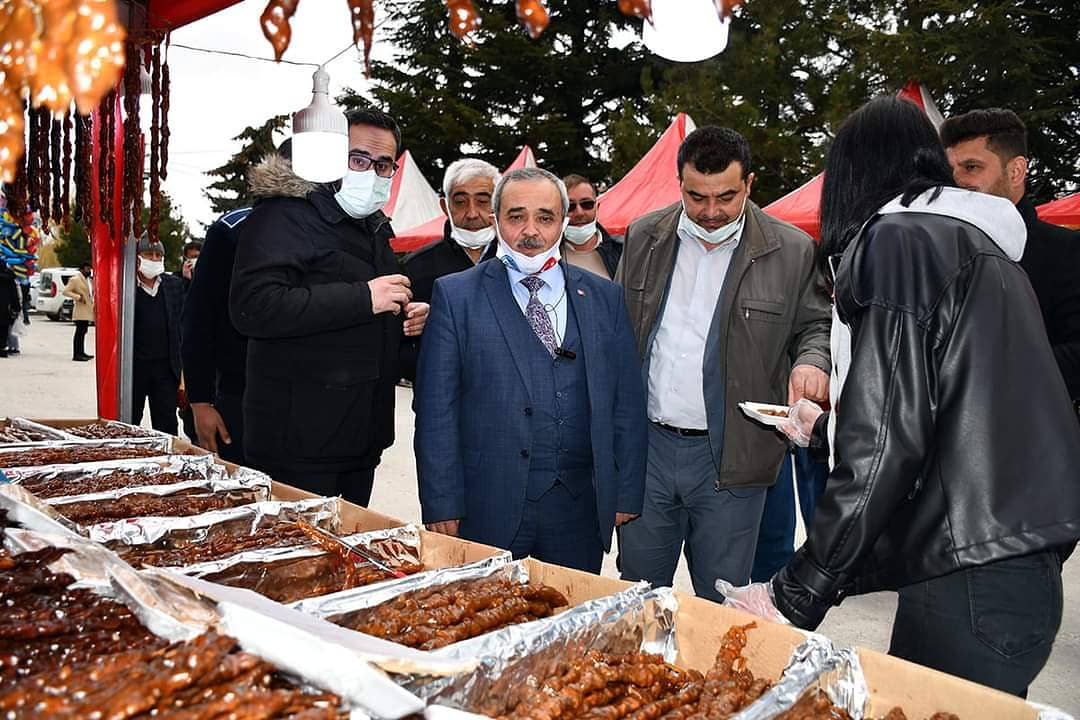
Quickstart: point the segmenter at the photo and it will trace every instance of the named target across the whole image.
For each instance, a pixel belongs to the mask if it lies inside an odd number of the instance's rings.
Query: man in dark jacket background
[[[394,405],[402,331],[411,336],[421,331],[427,315],[427,305],[412,302],[408,278],[402,275],[388,240],[393,236],[387,217],[378,210],[386,203],[401,136],[395,120],[376,109],[349,112],[349,151],[345,176],[339,183],[313,186],[276,162],[252,177],[252,189],[262,196],[240,228],[230,300],[230,315],[237,330],[249,338],[243,412],[247,460],[276,479],[319,494],[338,495],[363,506],[369,502],[375,469],[394,436]]]
[[[1050,342],[1072,400],[1080,400],[1080,233],[1039,220],[1033,203],[1026,193],[1026,178],[1028,165],[1026,127],[1015,113],[1007,109],[994,108],[974,111],[945,120],[940,132],[957,184],[967,189],[1007,198],[1017,206],[1027,230],[1027,244],[1019,264],[1027,273],[1038,300]]]
[[[612,236],[597,220],[599,202],[595,185],[586,177],[572,173],[563,179],[569,196],[568,225],[563,234],[562,249],[563,255],[568,263],[592,272],[609,280],[614,278],[623,250],[623,237]]]
[[[181,372],[180,337],[180,318],[184,300],[183,280],[164,271],[164,245],[159,241],[151,242],[145,232],[137,244],[137,286],[135,292],[131,423],[137,425],[141,423],[145,404],[149,401],[152,427],[173,436],[178,433],[177,404]]]
[[[471,268],[494,252],[495,233],[491,218],[491,202],[496,183],[500,178],[499,170],[487,162],[473,158],[464,158],[455,161],[448,166],[444,174],[440,205],[447,217],[444,227],[443,238],[408,255],[402,262],[403,272],[410,278],[414,302],[430,303],[434,283],[440,277]],[[416,336],[405,341],[402,350],[402,376],[410,381],[414,380],[421,338]]]

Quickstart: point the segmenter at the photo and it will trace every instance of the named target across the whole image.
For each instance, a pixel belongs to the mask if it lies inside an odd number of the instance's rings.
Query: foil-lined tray
[[[330,531],[335,531],[340,523],[338,501],[332,498],[316,498],[293,502],[267,501],[185,517],[152,517],[132,518],[94,525],[86,529],[91,540],[113,547],[124,545],[152,545],[159,548],[180,548],[206,541],[220,534],[234,534],[239,529],[244,535],[282,520],[302,519],[311,524]]]
[[[103,419],[86,424],[91,425],[96,424],[115,429],[128,434],[119,439],[126,439],[146,437],[162,437],[167,438],[171,441],[172,437],[166,433],[152,428],[148,428],[127,423],[115,420],[105,420]],[[71,431],[70,427],[83,427],[81,426],[68,426],[68,428],[54,428],[70,438],[83,440],[88,439],[99,439],[97,438],[87,438]]]
[[[469,673],[449,678],[401,677],[407,688],[430,702],[452,706],[492,717],[504,714],[520,701],[522,693],[535,686],[536,680],[554,675],[567,658],[579,657],[590,650],[617,653],[639,651],[661,655],[670,663],[677,655],[674,620],[678,605],[671,588],[650,589],[647,584],[641,583],[614,595],[593,599],[553,616],[528,623],[512,626],[432,652],[432,656],[442,658],[476,657],[480,660],[477,669]]]
[[[28,442],[39,442],[51,440],[57,440],[70,439],[71,436],[61,431],[20,417],[9,417],[7,418],[0,418],[0,426],[7,425],[19,429],[36,433],[45,436],[41,440],[25,441],[12,441],[0,440],[0,446],[7,446],[15,444],[20,444]]]
[[[172,437],[162,435],[161,436],[129,438],[103,439],[68,438],[55,440],[15,443],[0,445],[0,468],[4,467],[3,456],[10,453],[47,448],[108,447],[144,447],[162,451],[162,455],[171,453]]]
[[[249,589],[279,602],[290,602],[323,594],[317,591],[320,585],[335,581],[336,560],[319,545],[311,544],[269,548],[246,551],[221,559],[175,568],[182,574],[229,586]],[[421,540],[419,530],[413,525],[353,534],[342,538],[346,543],[363,549],[390,567],[417,567],[421,561]],[[364,587],[372,588],[373,584]]]

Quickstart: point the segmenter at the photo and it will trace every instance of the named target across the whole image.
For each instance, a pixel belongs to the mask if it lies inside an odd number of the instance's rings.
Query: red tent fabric
[[[622,179],[600,197],[598,220],[610,233],[623,234],[630,223],[645,214],[676,202],[681,198],[677,173],[677,151],[686,135],[696,129],[693,120],[683,112],[679,114],[654,145]]]
[[[440,212],[437,216],[424,223],[397,233],[391,244],[395,252],[400,253],[411,252],[420,248],[443,237],[446,215]],[[507,172],[526,167],[537,167],[535,156],[530,146],[525,145],[514,160],[503,172]]]
[[[766,213],[792,224],[806,232],[816,240],[820,240],[820,209],[823,180],[823,174],[819,174],[805,184],[763,208]],[[936,128],[940,127],[944,119],[932,98],[923,86],[913,80],[898,92],[898,97],[910,100],[923,110]]]
[[[439,202],[438,195],[423,176],[410,152],[406,149],[397,160],[399,171],[393,176],[390,198],[381,210],[390,217],[394,228],[412,228],[443,215]]]
[[[1072,228],[1080,229],[1080,192],[1044,204],[1037,207],[1038,216],[1045,222]]]
[[[149,16],[148,23],[151,27],[174,29],[198,20],[238,3],[241,0],[150,0],[148,12]]]

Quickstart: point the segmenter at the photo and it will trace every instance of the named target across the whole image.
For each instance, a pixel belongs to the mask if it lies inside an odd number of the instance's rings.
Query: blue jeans
[[[791,457],[786,458],[781,467],[776,484],[768,489],[750,578],[756,582],[767,581],[793,557],[796,522],[795,517],[795,492],[797,487],[800,508],[804,523],[808,529],[811,524],[817,499],[824,490],[828,472],[826,464],[814,462],[806,448],[796,448],[794,452],[794,483]]]
[[[1027,689],[1046,663],[1062,619],[1063,603],[1060,555],[1051,550],[994,562],[900,588],[898,605],[888,654],[1026,698]]]
[[[765,495],[765,488],[715,489],[717,471],[707,437],[684,437],[650,424],[647,472],[644,505],[641,517],[619,528],[619,567],[623,580],[648,580],[656,587],[671,585],[683,545],[695,594],[719,602],[724,598],[715,589],[715,580],[722,578],[736,585],[743,585],[748,581]]]

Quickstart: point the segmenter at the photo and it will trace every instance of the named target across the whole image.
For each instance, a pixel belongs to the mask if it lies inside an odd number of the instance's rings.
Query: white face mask
[[[597,223],[595,220],[582,226],[567,225],[564,231],[564,238],[574,245],[582,245],[590,241],[597,232]]]
[[[513,249],[503,240],[496,221],[494,226],[499,238],[499,243],[496,256],[506,265],[528,275],[535,274],[555,265],[561,258],[560,243],[556,242],[546,251],[534,256],[529,256]],[[567,227],[569,220],[565,219],[563,223],[563,231]]]
[[[362,219],[372,214],[384,206],[389,199],[392,182],[391,178],[379,177],[373,169],[362,172],[348,170],[341,182],[341,188],[336,192],[334,197],[344,212],[354,219]]]
[[[139,259],[139,272],[145,277],[153,279],[159,276],[165,271],[164,261],[154,261],[145,259],[141,257]]]
[[[738,237],[744,225],[746,200],[748,196],[744,196],[743,206],[737,218],[715,230],[709,231],[699,225],[690,219],[684,207],[679,220],[678,230],[682,233],[712,245],[719,245]]]
[[[455,225],[451,216],[449,220],[451,228],[451,238],[459,245],[464,248],[476,250],[486,248],[495,236],[495,229],[493,225],[479,230],[473,231],[461,228]]]

